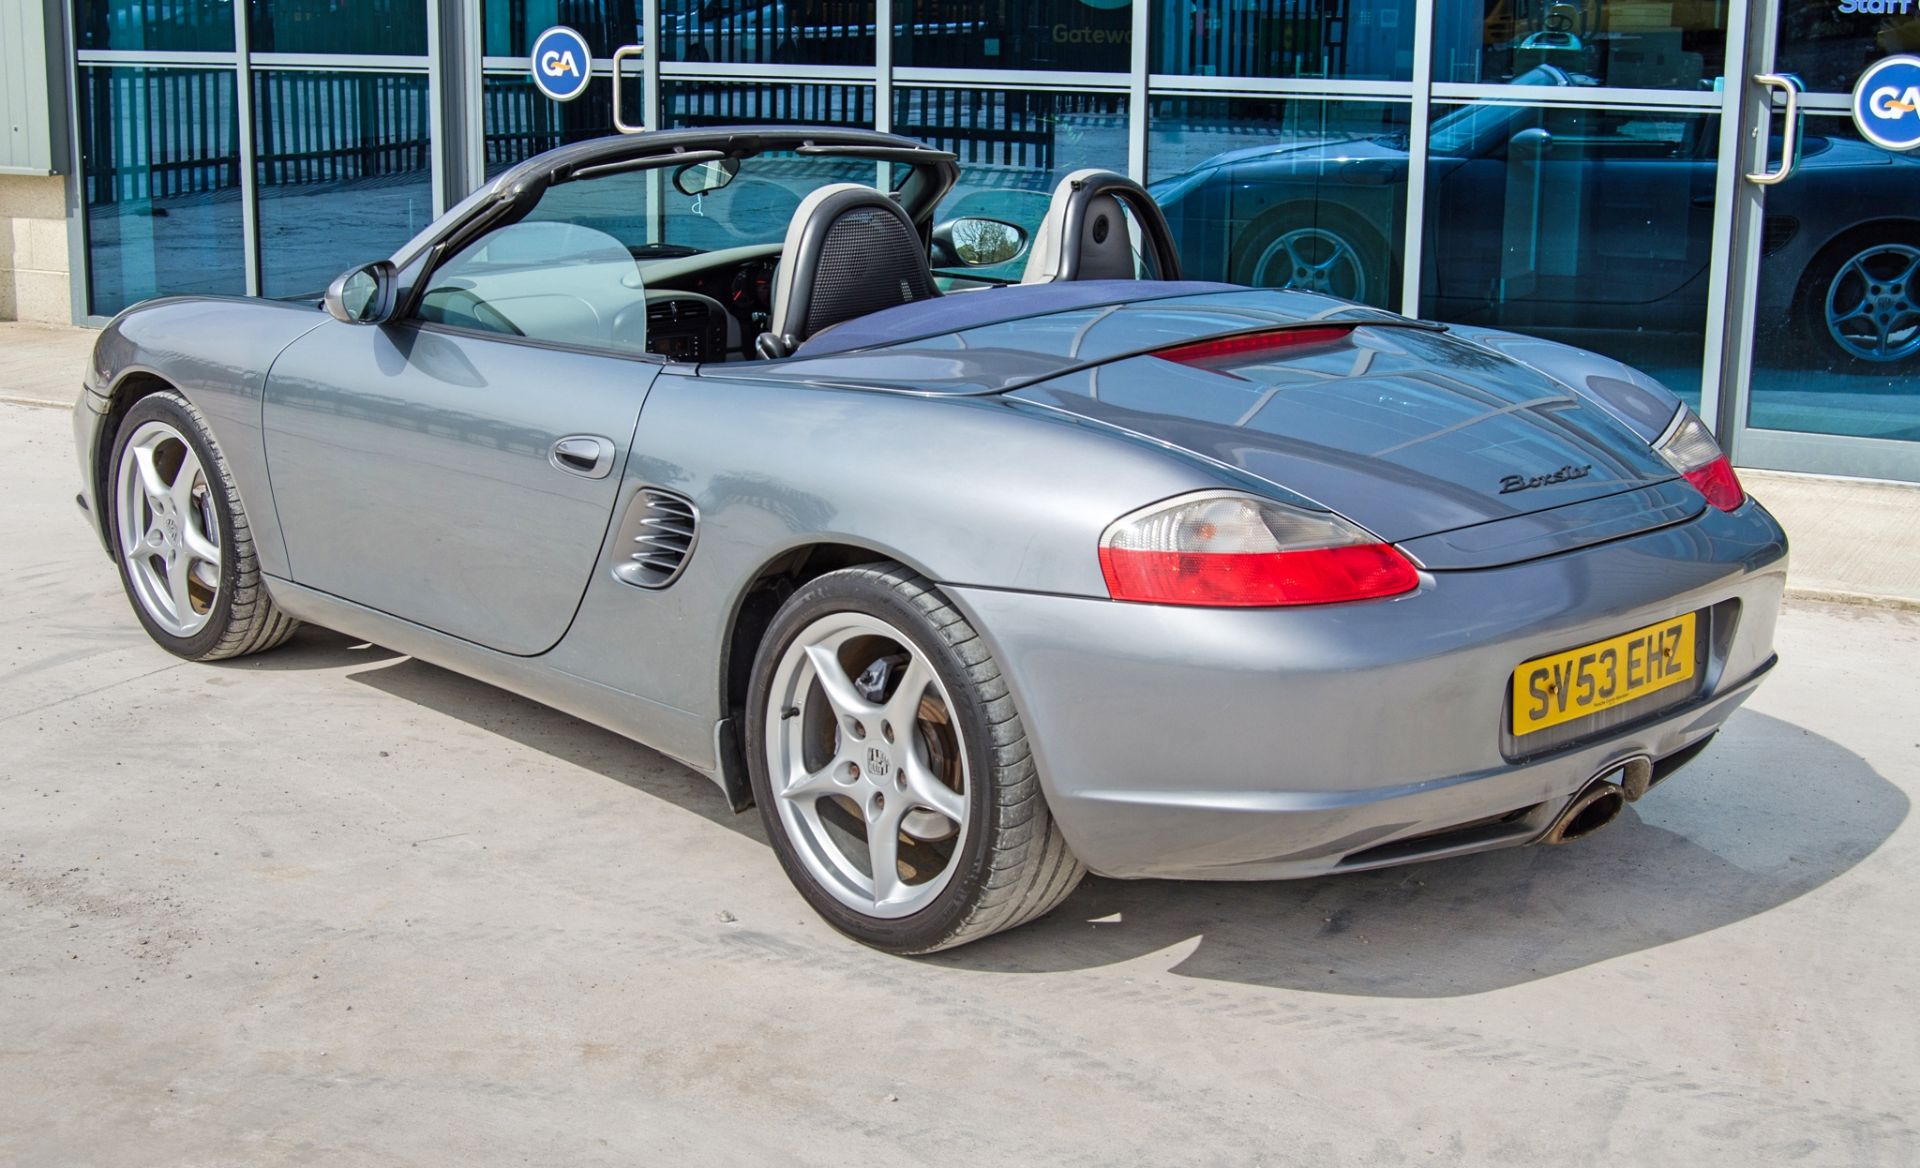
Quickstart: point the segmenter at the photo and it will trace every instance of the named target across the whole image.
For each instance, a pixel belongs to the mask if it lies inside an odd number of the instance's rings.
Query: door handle
[[[1750,172],[1744,177],[1756,185],[1769,186],[1779,184],[1791,176],[1797,164],[1800,123],[1798,100],[1803,84],[1796,75],[1760,74],[1753,78],[1755,83],[1785,94],[1781,155],[1778,167],[1771,171]],[[1772,112],[1769,106],[1769,121]]]
[[[558,439],[551,448],[550,461],[556,468],[592,479],[605,478],[613,468],[614,444],[606,438],[589,435],[574,435]]]

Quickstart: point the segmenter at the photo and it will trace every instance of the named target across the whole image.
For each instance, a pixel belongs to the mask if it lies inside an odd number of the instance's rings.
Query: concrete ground
[[[1795,602],[1780,626],[1783,665],[1704,757],[1591,840],[1372,873],[1272,885],[1089,882],[1046,921],[932,960],[898,960],[857,947],[826,928],[787,886],[754,815],[731,816],[707,781],[631,743],[481,684],[315,628],[281,651],[225,665],[182,664],[146,639],[74,505],[67,412],[0,404],[0,735],[0,1164],[78,1166],[819,1164],[1290,1165],[1913,1164],[1920,1156],[1920,1012],[1914,1011],[1920,836],[1908,814],[1920,781],[1920,614]]]

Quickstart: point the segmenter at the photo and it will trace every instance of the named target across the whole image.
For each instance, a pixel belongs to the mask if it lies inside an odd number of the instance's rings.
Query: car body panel
[[[559,466],[551,454],[559,439],[579,435],[606,441],[614,468],[624,463],[646,394],[660,367],[654,362],[409,325],[368,328],[330,320],[283,350],[267,383],[263,425],[293,581],[511,654],[537,654],[553,647],[567,631],[597,560],[620,481],[614,475],[588,479]]]
[[[1542,803],[1562,806],[1610,762],[1638,755],[1667,758],[1716,729],[1772,661],[1773,625],[1786,574],[1785,539],[1761,507],[1753,503],[1614,543],[1493,570],[1428,574],[1416,592],[1388,599],[1307,609],[1226,612],[1045,597],[1015,591],[955,588],[952,595],[995,650],[1029,724],[1049,728],[1033,742],[1048,797],[1076,855],[1104,875],[1251,879],[1311,875],[1338,869],[1345,857],[1409,836]],[[1732,637],[1710,661],[1708,691],[1684,708],[1516,766],[1500,748],[1508,678],[1522,661],[1731,600],[1741,607]]]

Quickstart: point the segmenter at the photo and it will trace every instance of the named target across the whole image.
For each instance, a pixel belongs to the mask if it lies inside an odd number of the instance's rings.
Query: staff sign
[[[577,98],[585,91],[590,77],[591,53],[581,34],[566,26],[554,26],[544,31],[534,40],[530,60],[532,79],[539,90],[553,100],[565,102]]]
[[[1888,150],[1903,151],[1920,147],[1920,56],[1900,55],[1882,59],[1867,70],[1858,81],[1853,94],[1853,112],[1858,129],[1869,142]]]

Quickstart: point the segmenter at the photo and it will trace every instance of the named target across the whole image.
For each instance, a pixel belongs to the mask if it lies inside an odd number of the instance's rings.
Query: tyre
[[[1040,917],[1063,901],[1085,875],[1048,812],[1023,726],[995,661],[974,629],[925,579],[895,563],[832,571],[803,586],[778,611],[755,657],[748,709],[748,758],[755,797],[780,864],[802,895],[834,928],[872,947],[898,954],[921,954],[956,946]]]
[[[1920,355],[1920,231],[1903,236],[1881,230],[1866,238],[1857,234],[1825,249],[1810,267],[1802,286],[1799,316],[1810,351],[1824,351],[1845,361],[1882,365],[1911,360]]]
[[[1244,285],[1312,291],[1372,304],[1388,295],[1387,261],[1383,246],[1374,233],[1343,216],[1302,208],[1277,210],[1263,218],[1239,241],[1231,266],[1231,280]]]
[[[122,421],[114,444],[106,502],[112,544],[125,590],[139,619],[156,642],[179,657],[203,661],[237,657],[277,646],[290,638],[298,623],[277,611],[261,581],[248,522],[226,466],[199,411],[178,393],[163,390],[138,400]]]

